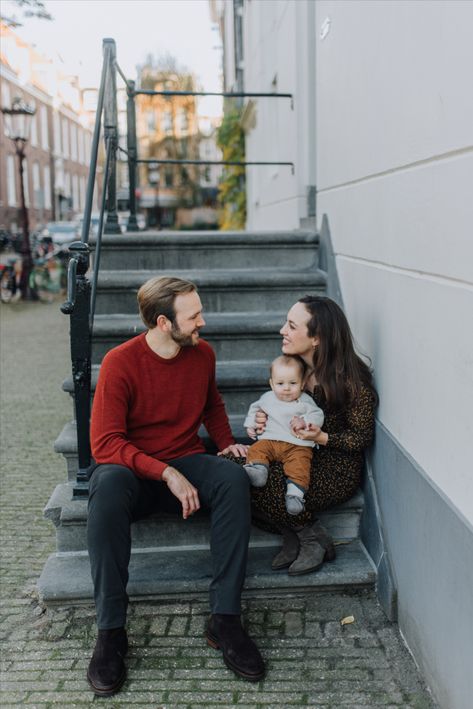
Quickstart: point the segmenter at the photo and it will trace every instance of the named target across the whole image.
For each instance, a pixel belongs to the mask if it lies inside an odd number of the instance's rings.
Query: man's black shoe
[[[99,696],[109,696],[117,692],[123,684],[126,678],[126,668],[124,662],[128,649],[127,635],[124,627],[110,630],[99,630],[96,645],[87,672],[87,679],[94,693]]]
[[[206,635],[208,644],[216,649],[222,649],[225,664],[236,674],[249,681],[259,681],[265,676],[265,665],[260,653],[255,644],[243,629],[239,615],[212,614],[207,625]]]

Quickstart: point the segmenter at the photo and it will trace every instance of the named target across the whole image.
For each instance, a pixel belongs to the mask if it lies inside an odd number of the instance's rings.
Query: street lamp
[[[20,288],[23,299],[33,299],[29,286],[29,279],[33,263],[29,235],[29,226],[28,213],[25,200],[24,177],[23,178],[24,169],[23,164],[25,156],[25,152],[26,144],[28,140],[30,123],[29,119],[36,113],[36,109],[25,103],[23,99],[19,97],[14,97],[11,108],[3,107],[1,110],[4,115],[8,115],[12,117],[11,124],[8,137],[14,142],[18,161],[20,180],[20,211],[23,237],[21,249],[22,261],[22,268]]]

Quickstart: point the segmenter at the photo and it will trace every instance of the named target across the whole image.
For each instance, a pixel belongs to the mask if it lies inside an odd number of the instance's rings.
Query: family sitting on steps
[[[215,379],[215,353],[199,334],[205,323],[197,288],[190,282],[168,277],[150,279],[138,292],[139,310],[148,331],[109,351],[103,360],[94,398],[91,425],[92,452],[97,465],[90,480],[87,534],[99,634],[86,676],[95,694],[106,697],[118,691],[126,678],[125,656],[128,648],[126,628],[128,568],[131,549],[131,523],[158,510],[179,511],[185,520],[202,506],[211,512],[211,550],[214,576],[210,584],[210,615],[206,631],[207,643],[221,651],[226,665],[242,678],[257,682],[265,676],[264,658],[241,624],[241,593],[245,577],[251,521],[266,530],[282,534],[283,546],[271,564],[273,569],[289,568],[291,574],[308,573],[335,557],[333,541],[313,515],[350,498],[360,485],[364,450],[372,440],[377,397],[369,367],[355,353],[349,326],[341,309],[329,298],[308,295],[293,305],[281,330],[283,355],[271,364],[270,391],[251,407],[246,423],[250,437],[260,436],[251,447],[235,442]],[[202,422],[219,450],[219,456],[208,455],[197,433]]]

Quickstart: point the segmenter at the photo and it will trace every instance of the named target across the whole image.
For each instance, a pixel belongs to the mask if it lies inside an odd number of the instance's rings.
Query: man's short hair
[[[174,304],[177,296],[183,294],[189,293],[197,290],[196,286],[192,282],[173,277],[154,277],[142,285],[138,292],[137,296],[141,318],[146,326],[150,329],[156,327],[157,317],[162,314],[172,322],[174,322],[176,315]]]
[[[298,356],[286,355],[280,355],[273,360],[270,367],[270,376],[272,379],[273,373],[273,367],[276,365],[291,366],[298,367],[300,375],[303,380],[306,368],[304,361]]]

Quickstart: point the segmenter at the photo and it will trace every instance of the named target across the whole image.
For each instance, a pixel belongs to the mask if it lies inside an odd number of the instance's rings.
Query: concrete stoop
[[[92,343],[92,396],[103,356],[111,348],[145,331],[137,312],[136,292],[148,277],[172,275],[193,281],[199,289],[206,322],[202,335],[214,348],[217,359],[217,384],[222,394],[236,440],[247,442],[243,422],[248,406],[268,388],[269,362],[280,353],[281,339],[279,333],[289,307],[305,293],[324,294],[327,289],[327,274],[319,268],[319,236],[312,231],[298,230],[289,232],[152,232],[104,236],[103,240]],[[185,522],[166,516],[154,516],[133,525],[129,591],[131,597],[187,596],[206,592],[211,578],[208,519],[203,513]],[[286,572],[273,573],[270,566],[271,559],[280,544],[280,537],[252,529],[246,592],[272,594],[306,590],[371,586],[377,580],[374,566],[360,540],[360,517],[364,500],[361,492],[353,500],[319,517],[339,544],[337,561],[312,574],[290,578]],[[72,488],[77,469],[77,444],[76,427],[74,421],[66,424],[56,440],[55,449],[66,458],[68,482],[56,487],[44,513],[56,526],[57,551],[47,561],[38,585],[44,603],[71,603],[91,601],[92,589],[86,546],[86,500],[72,500]],[[73,395],[72,378],[63,383],[64,392]],[[200,434],[212,453],[207,434],[203,429]]]
[[[207,513],[202,512],[186,521],[169,514],[153,515],[132,525],[132,554],[130,568],[129,594],[131,598],[182,597],[198,596],[207,592],[212,573],[209,540],[209,521]],[[280,545],[281,537],[252,527],[245,590],[249,593],[281,593],[332,588],[362,588],[374,585],[376,575],[374,566],[358,537],[363,497],[360,493],[347,503],[320,515],[320,520],[332,535],[337,545],[337,559],[316,572],[302,576],[291,577],[284,571],[275,573],[271,569],[271,560]],[[49,557],[38,583],[39,594],[44,604],[89,602],[92,598],[92,587],[86,541],[87,501],[72,498],[73,483],[66,483],[57,486],[45,510],[45,516],[56,525],[57,551]]]

